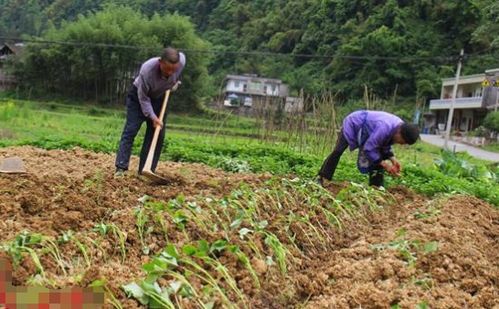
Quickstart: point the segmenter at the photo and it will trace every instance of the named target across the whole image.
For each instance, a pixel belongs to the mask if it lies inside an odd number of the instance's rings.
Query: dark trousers
[[[126,97],[126,106],[127,110],[126,121],[121,137],[115,163],[116,168],[128,170],[131,153],[134,140],[143,122],[146,122],[147,127],[140,155],[139,169],[138,170],[139,174],[142,172],[152,141],[154,133],[154,127],[152,121],[143,114],[140,105],[137,93],[137,88],[133,85]],[[160,132],[153,158],[151,170],[154,172],[157,166],[163,145],[165,133],[165,125]],[[155,99],[151,99],[152,106],[155,113],[159,117],[160,111],[164,96]],[[165,123],[167,117],[165,112],[165,116],[163,122]]]
[[[326,159],[323,163],[318,175],[326,179],[331,180],[334,174],[338,164],[341,156],[348,147],[348,143],[346,139],[341,131],[338,137],[335,147],[330,155]],[[369,185],[376,186],[384,186],[384,169],[380,164],[376,164],[370,168],[369,175]]]

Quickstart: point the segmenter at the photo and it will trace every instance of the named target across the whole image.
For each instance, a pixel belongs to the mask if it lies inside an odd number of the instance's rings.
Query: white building
[[[275,109],[279,107],[283,108],[285,112],[299,112],[303,111],[303,99],[289,96],[289,90],[288,86],[278,79],[259,77],[256,75],[246,74],[244,75],[227,75],[224,92],[224,101],[223,105],[228,108],[238,109],[245,113],[253,113],[257,110]]]
[[[452,129],[456,132],[468,132],[478,127],[488,112],[497,109],[498,105],[498,88],[494,86],[499,84],[499,69],[491,69],[482,74],[469,75],[460,77],[454,107],[454,113],[452,123]],[[430,112],[424,115],[425,118],[424,131],[430,133],[439,133],[445,131],[450,107],[452,102],[452,97],[455,78],[444,78],[442,82],[441,94],[440,99],[431,100],[429,107]]]
[[[257,100],[280,99],[285,99],[288,95],[288,88],[286,84],[283,84],[281,80],[268,78],[257,77],[256,75],[227,75],[226,78],[225,95],[224,106],[233,107],[239,107],[243,106],[250,107],[253,105],[253,101]]]

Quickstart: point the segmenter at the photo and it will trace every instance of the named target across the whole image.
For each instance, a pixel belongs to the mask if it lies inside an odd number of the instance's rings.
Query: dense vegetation
[[[270,173],[287,177],[300,177],[312,180],[329,150],[307,147],[299,151],[298,141],[291,144],[276,140],[270,142],[261,138],[258,124],[251,120],[234,117],[222,119],[172,115],[167,122],[167,133],[166,146],[161,159],[184,162],[199,162],[233,172],[247,172]],[[0,147],[16,145],[31,145],[47,149],[68,149],[76,146],[98,152],[115,153],[124,116],[114,110],[90,107],[63,105],[55,103],[45,104],[23,101],[6,100],[0,102]],[[438,148],[419,143],[412,147],[398,147],[395,152],[404,165],[403,177],[397,178],[387,177],[387,186],[402,184],[417,191],[431,196],[443,193],[463,193],[477,196],[495,205],[499,205],[499,167],[490,166],[464,155],[457,156],[440,152]],[[341,161],[335,176],[336,181],[366,182],[365,177],[356,170],[356,152],[352,153],[347,152]],[[134,147],[134,155],[139,153],[143,134],[139,134]],[[215,131],[204,131],[206,127],[219,128]],[[275,130],[274,137],[280,137],[280,132]],[[313,136],[307,135],[302,138],[313,139]]]
[[[280,78],[289,83],[295,92],[303,88],[306,93],[317,93],[325,89],[332,91],[345,100],[361,98],[366,86],[381,98],[417,98],[423,102],[425,98],[437,96],[440,85],[439,77],[452,76],[459,48],[464,48],[469,56],[464,67],[464,74],[481,72],[485,69],[497,66],[498,29],[499,4],[493,1],[472,0],[460,1],[456,0],[406,1],[329,0],[285,1],[179,0],[164,2],[149,0],[96,1],[92,0],[71,1],[61,0],[1,0],[0,36],[18,37],[28,35],[54,41],[100,43],[139,46],[139,49],[37,44],[28,52],[26,65],[21,68],[24,75],[31,76],[30,83],[49,79],[54,86],[46,90],[59,91],[64,88],[73,97],[76,91],[88,97],[99,95],[99,99],[116,100],[109,92],[109,80],[123,79],[123,71],[139,63],[147,56],[155,54],[161,45],[171,44],[186,50],[191,64],[185,78],[193,80],[189,91],[182,94],[191,105],[205,95],[214,94],[224,75],[228,73],[253,73]],[[71,76],[72,90],[58,79],[60,72],[52,72],[55,60],[60,60],[60,70],[66,72],[70,69],[76,71]],[[202,74],[208,65],[210,79]],[[175,11],[182,16],[189,16],[190,20],[174,15]],[[194,28],[204,40],[197,39]],[[129,6],[131,10],[114,6]],[[102,73],[94,78],[96,70]]]

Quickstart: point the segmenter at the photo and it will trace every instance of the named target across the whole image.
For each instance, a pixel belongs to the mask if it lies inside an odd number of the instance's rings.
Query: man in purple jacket
[[[333,151],[324,162],[318,174],[317,180],[321,185],[324,179],[331,180],[333,176],[341,156],[348,146],[352,152],[355,148],[359,148],[359,153],[357,164],[359,171],[364,174],[369,174],[369,185],[378,186],[384,186],[384,170],[395,176],[399,176],[401,168],[400,164],[395,158],[391,148],[392,144],[407,144],[411,145],[415,143],[419,137],[419,131],[417,126],[406,123],[396,116],[386,112],[361,110],[351,113],[344,119],[342,129],[340,133],[335,147]],[[391,160],[390,164],[384,160]]]
[[[140,155],[139,170],[139,174],[142,172],[152,140],[155,128],[161,127],[161,129],[154,155],[151,170],[154,172],[157,166],[163,145],[164,137],[164,130],[163,119],[158,118],[166,90],[174,91],[179,87],[180,83],[179,79],[186,62],[186,58],[184,54],[171,47],[163,49],[161,57],[155,57],[148,60],[142,64],[138,75],[135,79],[126,97],[127,115],[125,126],[121,138],[115,164],[116,170],[115,176],[122,176],[128,170],[131,153],[134,140],[144,120],[147,125],[146,131]]]

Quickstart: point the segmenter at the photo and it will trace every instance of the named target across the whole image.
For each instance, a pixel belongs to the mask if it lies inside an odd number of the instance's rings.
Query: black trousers
[[[142,171],[147,157],[154,133],[154,127],[152,121],[147,117],[142,112],[137,94],[137,88],[133,85],[126,96],[126,105],[127,111],[126,122],[121,137],[115,163],[116,168],[128,170],[131,153],[134,140],[141,127],[142,123],[146,121],[147,127],[140,155],[139,170],[138,168],[139,175]],[[165,130],[165,124],[160,132],[153,158],[151,170],[154,172],[157,166],[164,142]],[[151,99],[152,106],[155,113],[159,116],[164,96],[155,99]],[[163,121],[165,123],[167,114],[166,112]]]
[[[340,159],[340,158],[349,145],[342,131],[341,131],[339,135],[335,146],[332,152],[326,159],[323,163],[318,175],[326,179],[331,180],[334,174]],[[370,168],[369,175],[369,185],[376,186],[384,186],[384,169],[379,163],[374,165]]]

